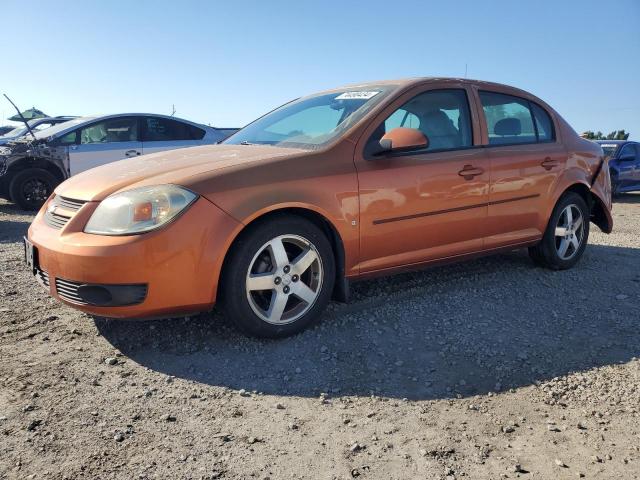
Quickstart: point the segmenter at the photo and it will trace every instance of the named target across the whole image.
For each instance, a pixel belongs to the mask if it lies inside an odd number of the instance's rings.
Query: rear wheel
[[[588,206],[581,196],[573,192],[568,192],[560,198],[553,211],[543,238],[539,244],[529,249],[529,254],[536,264],[555,270],[568,269],[575,265],[581,257],[588,242],[590,214]]]
[[[57,178],[47,170],[35,168],[30,168],[17,172],[11,181],[9,188],[11,200],[16,203],[24,210],[35,210],[39,209],[51,194],[59,182]]]
[[[254,336],[275,338],[295,334],[317,321],[330,298],[335,278],[335,262],[330,244],[323,232],[314,224],[300,217],[273,217],[254,226],[237,241],[225,265],[221,288],[221,303],[228,318],[240,331]]]

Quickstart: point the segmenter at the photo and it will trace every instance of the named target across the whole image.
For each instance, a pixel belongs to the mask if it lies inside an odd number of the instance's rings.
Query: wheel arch
[[[567,186],[555,199],[554,206],[565,193],[570,192],[576,193],[584,199],[590,211],[590,221],[600,228],[604,233],[611,233],[612,226],[606,213],[606,207],[598,196],[592,192],[590,186],[585,182],[576,182]]]
[[[46,170],[53,174],[59,181],[61,183],[66,179],[66,175],[64,171],[60,166],[53,162],[48,160],[36,157],[25,157],[11,163],[7,168],[7,176],[13,176],[19,172],[31,168],[37,168]]]
[[[321,229],[325,234],[331,245],[334,256],[336,268],[336,275],[333,299],[340,301],[346,301],[348,297],[348,282],[345,275],[345,249],[343,239],[334,223],[329,220],[328,216],[319,210],[307,205],[297,204],[276,205],[265,211],[257,212],[242,222],[242,227],[237,230],[229,241],[220,270],[216,295],[218,299],[225,269],[228,265],[227,262],[233,249],[239,240],[257,224],[261,222],[267,221],[271,218],[283,215],[292,215],[306,219]]]

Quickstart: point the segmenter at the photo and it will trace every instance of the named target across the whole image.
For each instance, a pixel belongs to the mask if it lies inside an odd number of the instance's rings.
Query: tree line
[[[595,132],[591,131],[582,132],[581,137],[591,140],[627,140],[630,134],[623,129],[611,132],[607,135],[605,135],[600,131]]]

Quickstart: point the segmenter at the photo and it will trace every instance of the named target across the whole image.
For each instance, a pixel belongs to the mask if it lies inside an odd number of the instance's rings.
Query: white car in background
[[[238,129],[220,129],[169,116],[153,114],[130,113],[97,117],[85,117],[77,118],[36,133],[34,138],[30,135],[26,135],[9,143],[0,152],[0,196],[12,200],[24,209],[37,209],[49,196],[57,185],[69,177],[83,171],[112,162],[155,152],[216,143],[222,141]]]

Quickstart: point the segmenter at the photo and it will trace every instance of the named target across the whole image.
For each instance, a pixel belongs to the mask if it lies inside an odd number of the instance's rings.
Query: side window
[[[77,138],[78,130],[74,130],[74,131],[68,133],[61,137],[60,138],[58,142],[61,145],[69,145],[76,144],[77,142]]]
[[[627,144],[626,145],[625,144],[617,157],[621,158],[625,156],[635,156],[636,152],[633,144]]]
[[[159,117],[144,117],[145,129],[145,133],[143,141],[175,141],[201,139],[204,135],[204,131],[185,123],[171,119]],[[200,132],[191,131],[194,128]]]
[[[555,140],[553,125],[551,118],[547,112],[540,106],[534,103],[530,103],[536,125],[538,136],[538,142],[547,142]]]
[[[369,140],[365,149],[365,156],[374,150],[377,144],[384,134],[395,128],[402,127],[418,129],[429,139],[429,145],[426,151],[459,149],[472,146],[472,132],[469,107],[466,92],[460,89],[444,89],[424,92],[414,97],[393,113],[380,125]]]
[[[480,92],[480,96],[487,125],[490,145],[498,145],[528,143],[535,143],[537,140],[531,112],[529,108],[529,101],[508,95],[486,92]]]
[[[127,117],[123,118],[114,118],[93,124],[80,130],[80,144],[108,143],[131,142],[138,141],[138,125],[137,118],[133,117]]]
[[[385,131],[388,132],[393,129],[400,127],[412,128],[416,129],[419,128],[419,119],[416,115],[405,110],[401,108],[397,110],[385,121]]]

